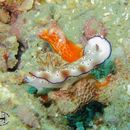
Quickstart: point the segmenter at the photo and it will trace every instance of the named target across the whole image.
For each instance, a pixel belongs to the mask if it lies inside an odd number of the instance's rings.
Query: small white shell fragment
[[[127,93],[130,97],[130,84],[128,84],[127,87]]]
[[[95,4],[94,0],[91,0],[91,4]]]
[[[1,96],[0,97],[0,102],[3,101],[1,102],[6,101],[13,98],[14,96],[15,95],[11,93],[8,89],[4,87],[0,87]]]

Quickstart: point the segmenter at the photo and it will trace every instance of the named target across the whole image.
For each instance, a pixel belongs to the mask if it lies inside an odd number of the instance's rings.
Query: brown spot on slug
[[[70,76],[70,74],[68,70],[63,70],[62,69],[61,74],[63,78],[68,78],[66,77]]]
[[[86,72],[87,69],[86,66],[80,65],[78,69],[82,72]]]
[[[48,79],[47,80],[51,77],[50,76],[47,72],[43,72],[40,77],[44,79]]]

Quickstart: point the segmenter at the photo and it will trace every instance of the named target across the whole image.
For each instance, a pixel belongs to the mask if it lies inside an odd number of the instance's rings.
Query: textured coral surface
[[[75,130],[129,130],[130,128],[130,51],[130,1],[128,0],[70,0],[0,0],[0,130]],[[24,77],[33,71],[40,70],[53,70],[67,64],[62,58],[62,57],[55,53],[51,46],[49,44],[38,37],[39,32],[49,27],[52,19],[56,21],[68,39],[74,42],[85,46],[87,40],[95,34],[105,36],[112,44],[112,54],[109,60],[89,73],[89,75],[93,75],[91,79],[86,78],[86,75],[69,80],[61,85],[62,89],[48,89],[38,90],[32,86],[30,86],[24,82]],[[9,114],[8,120],[8,124],[1,126],[1,112],[3,111]],[[109,83],[97,89],[95,83],[102,83],[110,75]],[[98,105],[92,103],[88,104],[89,98],[99,101]],[[81,116],[80,112],[85,116]],[[99,112],[102,110],[101,115]],[[94,83],[91,84],[92,80]],[[68,113],[73,115],[68,115]]]

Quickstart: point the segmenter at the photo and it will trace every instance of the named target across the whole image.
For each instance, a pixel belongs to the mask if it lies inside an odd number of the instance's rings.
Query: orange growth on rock
[[[97,88],[105,87],[106,86],[110,83],[111,78],[112,77],[108,76],[105,81],[101,82],[102,83],[98,82],[97,81],[96,87],[97,85]]]
[[[55,24],[55,25],[50,28],[49,30],[45,30],[40,33],[39,36],[41,39],[46,40],[61,57],[65,60],[71,63],[72,62],[76,61],[77,60],[83,56],[83,50],[80,46],[76,45],[71,41],[66,38],[63,33],[61,29]]]
[[[7,61],[9,56],[8,57],[8,53],[6,51],[3,55],[4,60]]]

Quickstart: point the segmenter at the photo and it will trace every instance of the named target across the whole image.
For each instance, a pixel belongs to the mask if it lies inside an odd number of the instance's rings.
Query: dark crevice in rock
[[[19,43],[18,50],[17,54],[15,56],[18,61],[14,67],[12,68],[8,68],[7,71],[9,72],[13,72],[17,70],[19,66],[21,61],[21,57],[23,53],[25,50],[25,48],[23,44],[19,41],[16,41]]]

